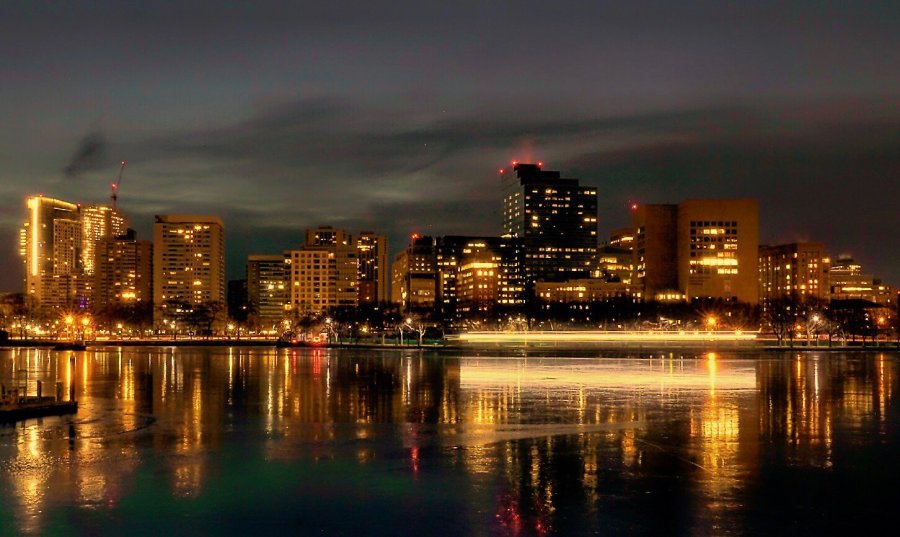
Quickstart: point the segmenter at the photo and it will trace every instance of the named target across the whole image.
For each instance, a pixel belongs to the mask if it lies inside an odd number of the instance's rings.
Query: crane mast
[[[111,205],[114,210],[117,210],[118,191],[121,181],[124,169],[126,165],[126,161],[121,161],[119,170],[115,180],[111,185],[111,193],[110,197]]]

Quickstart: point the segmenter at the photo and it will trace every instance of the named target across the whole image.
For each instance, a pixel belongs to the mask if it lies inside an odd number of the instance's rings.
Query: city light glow
[[[473,331],[448,336],[448,339],[472,343],[490,343],[513,342],[525,343],[550,342],[579,342],[583,343],[600,342],[691,342],[718,341],[749,342],[757,339],[757,333],[748,333],[739,331],[601,331],[507,332]]]

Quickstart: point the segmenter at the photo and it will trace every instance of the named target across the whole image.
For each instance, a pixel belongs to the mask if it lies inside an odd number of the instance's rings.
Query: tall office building
[[[82,248],[81,246],[83,269],[85,274],[90,275],[94,274],[95,250],[97,242],[103,239],[124,235],[127,231],[125,218],[117,211],[109,206],[99,205],[93,205],[80,208],[82,228],[81,234],[82,238]]]
[[[676,205],[647,205],[636,208],[633,213],[635,234],[633,257],[634,272],[633,283],[635,296],[644,300],[699,299],[719,299],[734,300],[755,304],[758,300],[758,208],[755,200],[689,200]]]
[[[459,259],[456,277],[456,298],[458,302],[458,312],[462,315],[488,311],[499,303],[502,278],[502,258],[496,250],[488,245],[488,241],[475,240],[467,243],[463,248]]]
[[[81,216],[78,205],[61,200],[40,196],[33,196],[26,199],[28,217],[20,232],[20,250],[25,266],[25,297],[29,306],[47,310],[63,308],[86,308],[88,304],[87,291],[89,287],[84,276],[82,250],[83,245]]]
[[[392,268],[392,286],[391,290],[392,302],[400,305],[403,311],[422,311],[432,309],[436,304],[437,289],[436,243],[434,237],[413,235],[410,244],[403,250],[396,255]]]
[[[357,250],[358,270],[358,304],[375,304],[389,300],[388,285],[387,240],[385,236],[368,231],[362,231],[354,241]]]
[[[285,269],[287,265],[285,255],[252,255],[248,257],[247,266],[247,292],[250,317],[260,329],[272,330],[286,317],[285,308],[288,302],[288,283]]]
[[[153,262],[153,291],[155,310],[155,319],[159,321],[174,313],[173,309],[202,305],[220,304],[225,307],[225,267],[224,226],[221,219],[215,216],[173,215],[155,216]]]
[[[531,287],[536,280],[559,281],[589,276],[597,244],[597,190],[592,187],[580,186],[577,179],[561,178],[559,171],[544,171],[540,165],[513,163],[512,168],[501,170],[501,181],[503,193],[503,235],[523,239],[525,248],[524,267],[527,284]]]
[[[103,237],[95,242],[95,251],[93,281],[93,304],[95,308],[101,309],[109,307],[123,306],[150,302],[152,298],[152,242],[144,240],[137,240],[134,230],[129,230],[124,234],[114,237]]]
[[[821,300],[829,300],[828,276],[830,260],[822,243],[810,242],[812,243],[793,243],[759,247],[759,296],[760,302],[764,308],[769,301],[787,297],[793,297],[803,301],[810,299]]]
[[[357,251],[350,235],[343,230],[327,227],[306,230],[307,244],[298,249],[285,252],[289,282],[288,302],[290,310],[296,315],[327,313],[331,308],[350,308],[358,306],[358,272]]]
[[[523,264],[524,250],[521,238],[480,236],[442,236],[435,240],[436,292],[436,302],[443,319],[450,320],[479,311],[485,312],[495,306],[504,307],[522,306],[525,301],[525,285]]]
[[[687,299],[706,298],[733,299],[755,305],[758,301],[758,205],[755,200],[691,200],[678,204],[678,215],[679,284]]]

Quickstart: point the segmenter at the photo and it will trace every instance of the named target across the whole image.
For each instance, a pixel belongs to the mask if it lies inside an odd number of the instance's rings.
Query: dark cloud
[[[102,133],[96,131],[88,134],[80,141],[77,149],[71,157],[63,169],[64,176],[68,178],[75,178],[86,172],[96,171],[102,169],[105,163],[106,151],[107,143]]]
[[[0,206],[13,207],[0,233],[13,247],[24,195],[37,191],[86,202],[105,201],[118,159],[129,161],[119,203],[142,233],[148,233],[154,212],[217,212],[227,219],[230,273],[240,273],[243,252],[291,247],[306,225],[327,224],[372,228],[391,234],[396,249],[410,231],[490,233],[499,230],[497,168],[510,160],[540,160],[599,188],[603,230],[628,222],[625,200],[671,201],[699,195],[754,196],[761,200],[765,240],[809,236],[857,253],[869,269],[899,281],[896,240],[881,231],[896,228],[897,143],[900,33],[896,32],[897,5],[886,0],[823,6],[810,0],[739,2],[637,0],[629,3],[592,2],[364,2],[348,0],[326,3],[272,0],[252,2],[73,2],[0,3],[0,152]],[[19,260],[13,256],[0,269],[1,287],[18,288]],[[78,181],[58,181],[60,164],[68,162],[66,175]]]
[[[627,219],[623,201],[652,202],[670,202],[690,198],[719,197],[751,197],[760,200],[761,241],[773,243],[801,240],[824,242],[833,253],[852,252],[871,270],[893,281],[900,279],[900,256],[895,229],[900,223],[894,199],[900,198],[900,120],[871,122],[848,119],[843,122],[824,117],[822,120],[781,129],[766,121],[737,135],[717,136],[710,132],[680,142],[643,144],[615,151],[585,154],[565,164],[575,175],[600,178],[601,211]]]
[[[283,250],[301,243],[303,228],[322,224],[387,233],[396,251],[413,231],[435,235],[499,233],[499,168],[511,160],[543,160],[548,166],[599,188],[601,234],[629,222],[627,202],[672,202],[695,197],[753,197],[760,200],[762,240],[823,240],[835,251],[854,251],[872,270],[897,280],[897,247],[881,249],[871,231],[898,224],[893,200],[900,180],[900,116],[895,99],[709,107],[667,112],[579,118],[570,114],[525,115],[508,113],[501,107],[448,114],[414,105],[375,106],[341,97],[305,99],[265,110],[233,124],[154,134],[114,144],[92,143],[97,134],[87,136],[82,146],[129,157],[129,176],[119,202],[142,233],[149,234],[153,213],[210,213],[223,215],[228,229],[230,274],[240,274],[246,253]],[[84,185],[72,186],[64,195],[85,202]],[[82,170],[103,168],[100,160]],[[83,150],[89,163],[96,153]],[[97,180],[97,195],[106,194]]]
[[[547,165],[598,187],[601,199],[601,227],[604,232],[628,223],[627,201],[672,202],[695,197],[754,197],[761,201],[762,240],[822,240],[837,251],[856,250],[868,265],[896,278],[896,247],[880,254],[868,240],[872,224],[898,223],[892,199],[900,182],[900,120],[895,101],[838,102],[720,107],[587,119],[526,117],[486,111],[458,115],[424,114],[414,107],[372,107],[335,98],[306,100],[268,110],[246,121],[205,130],[194,130],[135,141],[131,150],[144,152],[143,176],[158,168],[161,178],[176,170],[171,185],[157,182],[151,192],[132,182],[134,203],[170,210],[197,210],[234,214],[232,271],[240,271],[242,253],[257,248],[284,248],[298,243],[295,239],[278,246],[271,237],[300,237],[303,227],[324,224],[379,230],[390,235],[396,250],[413,231],[431,234],[499,232],[497,168],[512,159],[545,161]],[[184,162],[197,163],[198,171],[183,175]],[[253,238],[253,229],[266,236],[262,243]]]

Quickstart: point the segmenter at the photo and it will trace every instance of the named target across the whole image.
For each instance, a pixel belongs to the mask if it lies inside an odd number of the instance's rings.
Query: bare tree
[[[783,345],[787,338],[792,344],[794,328],[797,318],[798,303],[795,297],[783,297],[777,299],[771,300],[766,303],[763,316],[764,321],[772,331],[776,338],[779,345]]]

